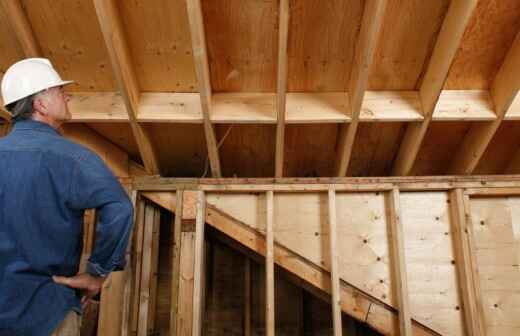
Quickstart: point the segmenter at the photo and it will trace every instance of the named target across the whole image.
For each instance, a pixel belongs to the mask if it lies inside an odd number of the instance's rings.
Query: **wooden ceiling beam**
[[[421,85],[419,91],[420,98],[422,103],[424,120],[419,123],[415,123],[408,125],[393,168],[393,175],[406,175],[410,174],[429,125],[446,80],[449,70],[454,59],[469,21],[478,1],[476,0],[452,1],[445,18]]]
[[[275,158],[275,177],[282,177],[283,175],[285,128],[286,118],[287,76],[288,56],[287,52],[288,38],[288,34],[290,14],[289,0],[280,0],[279,13],[279,25],[278,48],[277,88],[276,101],[277,123],[276,139]]]
[[[464,138],[463,142],[453,160],[449,172],[455,174],[471,174],[477,166],[484,153],[516,97],[520,88],[520,31],[516,37],[504,61],[491,86],[490,92],[494,102],[497,119],[490,122],[474,123]]]
[[[141,155],[145,168],[149,174],[159,174],[160,172],[158,160],[149,135],[146,130],[137,122],[137,113],[139,106],[140,91],[133,67],[132,62],[116,3],[112,0],[94,0],[94,4],[114,72],[118,85],[120,89],[129,119],[130,125]]]
[[[214,129],[210,118],[212,106],[212,93],[209,69],[208,58],[202,12],[200,0],[187,0],[187,6],[188,16],[190,28],[193,54],[196,73],[199,89],[203,123],[207,147],[208,155],[213,177],[221,177],[222,175],[217,142]]]
[[[43,54],[32,29],[32,27],[23,8],[23,6],[20,0],[5,0],[1,2],[10,24],[14,31],[26,57],[42,57]]]
[[[340,177],[346,176],[357,131],[361,109],[367,85],[370,66],[372,62],[380,31],[383,21],[386,4],[386,0],[366,0],[360,32],[358,36],[349,83],[351,122],[349,125],[342,125],[339,136],[338,155],[339,155],[336,167],[336,175]]]

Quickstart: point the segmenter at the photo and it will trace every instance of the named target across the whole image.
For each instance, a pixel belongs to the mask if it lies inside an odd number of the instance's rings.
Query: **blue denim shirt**
[[[98,208],[98,220],[95,246],[87,267],[89,273],[104,276],[125,266],[125,252],[131,230],[133,213],[132,206],[124,189],[98,156],[87,149],[64,138],[53,128],[43,123],[29,120],[17,122],[9,135],[0,139],[0,335],[50,335],[71,309],[81,311],[79,292],[53,282],[52,275],[71,276],[77,274],[82,245],[82,228],[84,209]]]

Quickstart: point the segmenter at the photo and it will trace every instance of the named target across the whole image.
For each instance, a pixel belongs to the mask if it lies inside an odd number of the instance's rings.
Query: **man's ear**
[[[46,112],[47,108],[45,103],[41,96],[36,96],[33,101],[33,109],[35,113],[39,113],[44,115],[48,114]]]

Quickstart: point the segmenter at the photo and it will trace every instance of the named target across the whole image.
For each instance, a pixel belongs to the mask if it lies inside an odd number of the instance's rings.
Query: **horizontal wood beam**
[[[202,12],[200,0],[187,0],[187,5],[188,17],[190,28],[194,61],[200,96],[201,107],[204,130],[206,141],[209,160],[213,177],[221,177],[221,169],[217,143],[214,129],[210,119],[212,106],[212,93],[208,60],[208,54],[206,48],[206,43]]]
[[[476,0],[467,0],[463,1],[452,1],[445,18],[421,85],[419,92],[424,112],[424,120],[421,122],[408,125],[408,126],[395,161],[393,169],[393,175],[406,175],[410,174],[432,118],[435,109],[450,68],[456,54],[469,21],[478,1]]]
[[[139,107],[140,91],[127,44],[117,5],[113,0],[94,0],[94,4],[114,73],[119,86],[130,124],[135,139],[145,167],[148,173],[153,174],[159,174],[160,171],[157,157],[148,132],[137,122],[137,112]]]
[[[342,125],[339,135],[338,148],[338,157],[336,165],[336,175],[340,177],[346,176],[357,131],[361,109],[367,85],[370,66],[372,62],[383,21],[386,5],[386,1],[382,0],[367,0],[365,4],[363,17],[354,54],[352,68],[349,81],[350,109],[351,123],[348,125]]]
[[[456,188],[515,188],[520,186],[520,175],[477,175],[475,176],[445,176],[358,178],[282,178],[278,179],[268,178],[233,179],[234,178],[220,179],[161,178],[149,177],[135,177],[133,185],[134,190],[149,191],[173,191],[181,189],[203,190],[217,192],[260,192],[268,190],[290,192],[304,192],[327,191],[331,184],[335,184],[336,191],[388,191],[397,186],[400,191],[425,190],[452,190]]]
[[[504,61],[491,86],[491,95],[494,102],[497,119],[491,122],[475,123],[470,129],[464,138],[463,142],[453,160],[449,172],[455,174],[470,174],[474,171],[487,148],[510,108],[517,97],[520,86],[520,31],[516,37]]]
[[[276,124],[275,94],[267,93],[219,93],[213,95],[211,122],[215,124]],[[343,123],[349,123],[352,119],[342,111],[350,104],[347,92],[304,92],[287,94],[286,124]],[[174,93],[149,92],[140,94],[137,122],[156,123],[203,123],[200,102],[200,95],[196,93]],[[424,120],[418,91],[366,91],[359,118],[359,122],[412,122]],[[443,90],[432,117],[432,121],[491,121],[497,119],[489,91],[483,90]],[[69,108],[72,114],[72,122],[107,122],[112,123],[129,122],[123,97],[118,92],[71,92],[72,99],[69,103]],[[520,120],[520,113],[508,113],[504,120]],[[4,110],[5,117],[11,117]],[[508,112],[516,112],[512,107]]]

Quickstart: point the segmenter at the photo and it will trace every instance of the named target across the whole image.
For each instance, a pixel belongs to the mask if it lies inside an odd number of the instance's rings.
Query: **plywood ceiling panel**
[[[480,0],[473,16],[463,37],[462,43],[457,53],[449,73],[444,89],[488,89],[514,39],[520,28],[520,0]]]
[[[220,155],[223,174],[224,177],[268,177],[273,176],[274,172],[275,131],[275,125],[235,125],[230,129],[230,125],[225,124],[216,126],[216,131],[217,141],[222,143],[219,151]],[[226,138],[222,141],[224,135]]]
[[[162,176],[189,177],[202,177],[205,170],[204,164],[207,154],[203,126],[198,124],[158,124],[151,123],[147,124],[143,124],[151,138],[153,144],[156,149]],[[211,171],[208,166],[207,171],[207,177],[211,177]]]
[[[28,18],[45,57],[50,58],[60,74],[65,79],[75,80],[76,84],[69,86],[70,91],[116,91],[115,81],[99,24],[92,1],[88,0],[69,1],[65,0],[23,0],[23,4],[27,13]]]
[[[351,70],[353,56],[362,18],[364,1],[360,0],[336,1],[305,0],[301,1],[291,1],[288,49],[288,91],[346,91]]]
[[[277,52],[278,0],[222,0],[218,1],[208,0],[202,0],[207,45],[209,56],[211,79],[213,90],[218,91],[240,91],[275,92],[275,87]]]
[[[475,170],[473,174],[500,174],[504,173],[514,156],[518,151],[520,147],[520,138],[518,135],[520,132],[520,121],[503,121],[496,133]]]
[[[404,133],[405,123],[360,123],[353,149],[352,157],[347,176],[388,176],[391,170],[393,161],[398,150]]]
[[[87,126],[127,152],[128,152],[132,160],[138,163],[142,162],[141,161],[140,154],[129,124],[125,123],[88,123]]]
[[[456,122],[432,122],[425,136],[421,149],[420,149],[414,166],[410,175],[442,175],[446,173],[464,138],[472,123]]]
[[[425,1],[421,0],[388,0],[384,21],[370,73],[368,87],[372,90],[415,90],[423,72],[426,67],[449,4],[448,0]]]
[[[140,0],[136,1],[120,1],[119,4],[128,42],[132,54],[135,71],[142,91],[193,92],[198,91],[193,58],[189,25],[185,0]]]
[[[291,177],[304,177],[333,176],[337,157],[336,150],[336,146],[339,124],[314,124],[312,125],[286,125],[285,144],[284,176]]]

